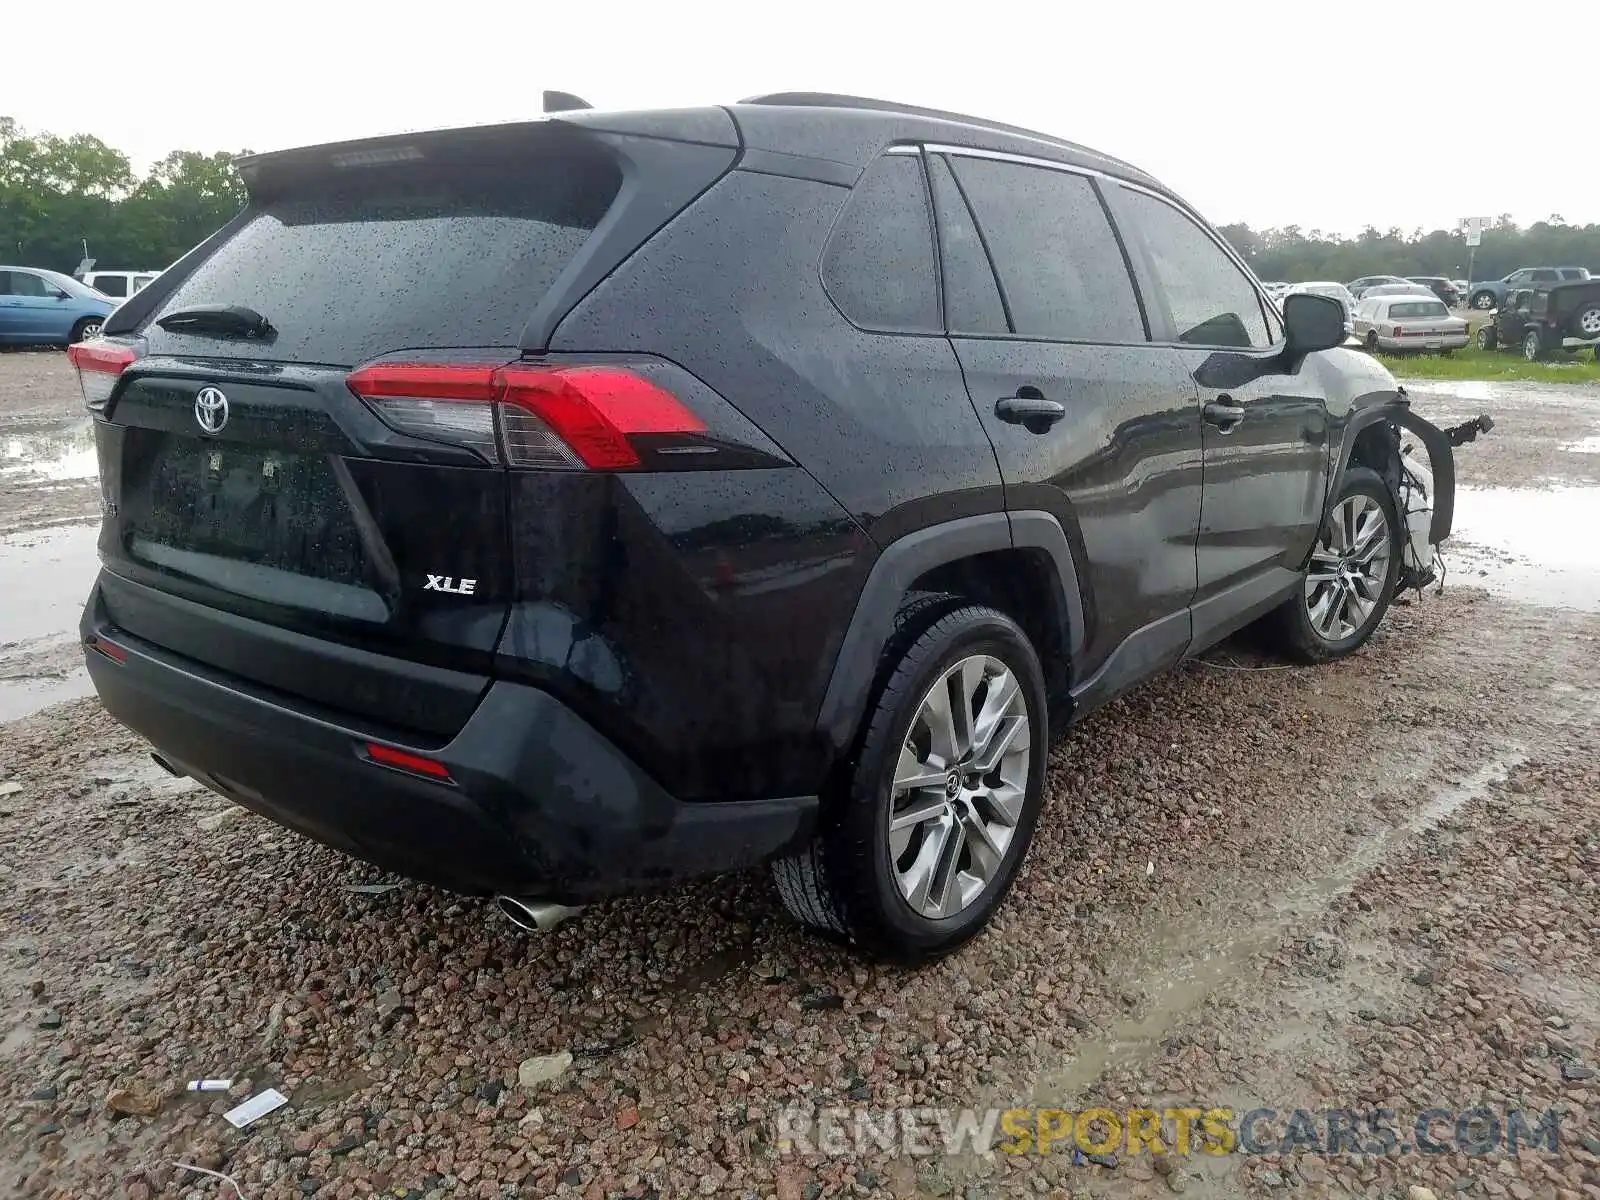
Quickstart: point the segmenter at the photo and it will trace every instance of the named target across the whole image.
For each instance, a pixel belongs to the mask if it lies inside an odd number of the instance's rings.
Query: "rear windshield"
[[[1390,318],[1440,318],[1449,316],[1448,308],[1441,302],[1403,302],[1390,304],[1389,313]]]
[[[155,316],[202,305],[244,305],[264,315],[278,333],[270,343],[224,341],[145,328],[156,352],[201,352],[349,366],[389,351],[413,348],[515,346],[534,309],[563,268],[577,255],[618,194],[621,176],[611,159],[570,149],[556,153],[431,153],[422,161],[298,175],[254,208],[254,216],[169,296]]]

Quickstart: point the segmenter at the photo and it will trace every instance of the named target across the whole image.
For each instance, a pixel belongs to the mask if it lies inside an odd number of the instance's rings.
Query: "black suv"
[[[1158,182],[1123,162],[1043,135],[960,116],[838,96],[788,93],[721,107],[637,113],[566,112],[529,122],[301,149],[243,160],[248,209],[123,305],[74,357],[95,425],[106,506],[99,577],[81,623],[88,665],[107,710],[152,742],[161,763],[268,817],[373,863],[465,893],[494,894],[517,920],[546,925],[588,900],[770,861],[785,904],[802,921],[906,961],[950,951],[981,928],[1015,877],[1040,814],[1050,731],[1261,617],[1301,660],[1331,660],[1362,645],[1383,615],[1402,568],[1397,424],[1417,424],[1390,375],[1345,341],[1338,302],[1293,294],[1280,313],[1222,238]],[[1438,461],[1433,540],[1449,529],[1450,473]]]
[[[1493,312],[1491,322],[1478,329],[1477,340],[1481,349],[1520,349],[1527,361],[1537,361],[1557,351],[1577,351],[1587,348],[1600,360],[1600,279],[1516,291],[1509,296],[1506,303]]]

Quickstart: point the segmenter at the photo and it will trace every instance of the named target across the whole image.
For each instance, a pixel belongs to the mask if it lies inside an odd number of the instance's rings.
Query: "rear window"
[[[246,305],[264,315],[278,333],[270,343],[226,341],[227,355],[351,365],[387,352],[406,348],[515,346],[530,315],[563,268],[577,255],[616,197],[621,176],[610,158],[575,151],[536,153],[524,148],[500,153],[434,151],[424,161],[295,175],[278,193],[258,203],[248,222],[177,288],[154,316],[203,305]],[[161,332],[152,323],[147,329],[154,350],[182,351],[203,342],[215,354],[215,339]]]
[[[1391,304],[1388,315],[1392,319],[1426,319],[1449,317],[1449,312],[1443,302],[1400,302]]]

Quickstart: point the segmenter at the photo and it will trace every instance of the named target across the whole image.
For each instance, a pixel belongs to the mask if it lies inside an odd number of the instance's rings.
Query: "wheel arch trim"
[[[1057,518],[1048,512],[985,513],[928,526],[905,535],[884,547],[869,571],[837,653],[817,721],[818,733],[837,755],[848,752],[865,712],[884,650],[895,633],[895,618],[913,583],[928,571],[982,554],[1011,549],[1037,549],[1048,556],[1054,567],[1050,577],[1058,592],[1052,599],[1070,659],[1075,659],[1084,637],[1083,599],[1067,536]]]

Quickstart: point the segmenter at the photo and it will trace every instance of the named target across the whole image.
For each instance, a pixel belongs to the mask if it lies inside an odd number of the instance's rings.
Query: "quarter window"
[[[1004,334],[1009,332],[1009,324],[988,255],[968,207],[944,159],[935,155],[928,162],[938,228],[943,271],[946,323],[952,333],[985,334]]]
[[[1165,302],[1178,340],[1189,344],[1236,348],[1264,348],[1272,344],[1259,296],[1247,277],[1201,227],[1175,207],[1146,193],[1118,187],[1118,214],[1140,236],[1155,278],[1153,282]]]
[[[127,276],[104,276],[96,278],[92,286],[97,290],[108,296],[121,298],[127,296]]]
[[[851,322],[865,329],[895,332],[939,332],[940,328],[932,223],[919,156],[883,155],[870,166],[851,192],[824,252],[822,271],[823,284],[836,305]]]
[[[953,156],[950,164],[987,243],[1015,334],[1032,337],[1110,343],[1146,342],[1146,330],[1125,259],[1092,182],[1076,173],[973,157]]]

